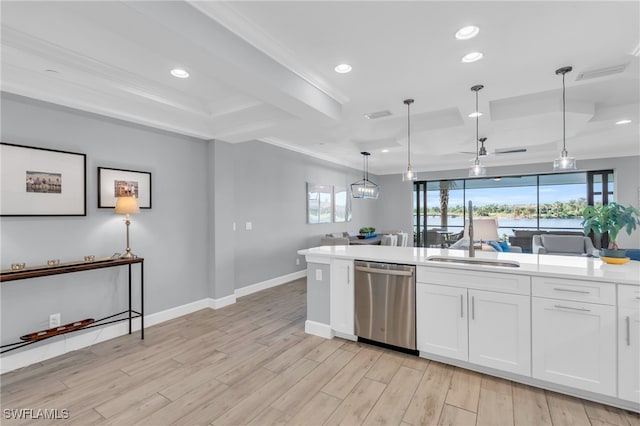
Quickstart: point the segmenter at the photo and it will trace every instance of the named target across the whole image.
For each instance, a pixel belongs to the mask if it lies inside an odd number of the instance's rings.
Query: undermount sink
[[[492,266],[515,267],[520,267],[520,263],[516,261],[473,258],[448,257],[444,256],[431,256],[426,258],[427,261],[444,262],[467,264],[485,265]]]

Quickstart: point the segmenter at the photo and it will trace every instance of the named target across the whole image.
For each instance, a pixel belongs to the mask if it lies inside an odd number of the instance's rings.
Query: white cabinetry
[[[577,280],[551,279],[534,277],[532,283],[532,369],[533,377],[555,383],[611,396],[616,396],[616,307],[611,305],[611,295],[615,295],[615,285],[604,283],[583,283]],[[598,303],[586,303],[581,300],[585,300]]]
[[[418,350],[461,360],[468,360],[468,333],[467,310],[467,289],[446,286],[418,283],[416,290],[416,302],[417,346]]]
[[[634,402],[640,405],[640,287],[636,286],[632,286],[618,285],[618,343],[618,394],[619,398]]]
[[[439,268],[418,268],[417,301],[417,347],[419,351],[470,362],[480,365],[524,375],[530,375],[530,316],[529,277],[524,276],[462,271],[443,271]],[[497,288],[505,292],[486,291]]]
[[[468,295],[470,302],[469,329],[469,361],[475,364],[481,365],[528,376],[531,374],[530,367],[531,363],[530,328],[530,297],[526,296],[476,290],[469,290]]]
[[[354,333],[354,273],[352,260],[336,259],[332,259],[330,267],[330,324],[333,331],[337,333],[347,335],[343,337],[351,337]]]

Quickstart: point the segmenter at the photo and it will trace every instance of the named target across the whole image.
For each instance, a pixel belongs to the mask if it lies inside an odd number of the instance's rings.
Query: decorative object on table
[[[92,317],[84,320],[66,324],[61,326],[40,331],[27,334],[20,337],[21,341],[35,341],[45,339],[57,335],[66,333],[80,329],[85,327],[91,324],[95,321]]]
[[[95,256],[93,255],[85,255],[87,256],[83,256],[85,257],[83,258],[85,262],[90,262],[95,261]]]
[[[555,71],[555,75],[562,74],[562,108],[563,140],[563,149],[560,156],[554,160],[553,167],[553,171],[559,171],[576,170],[577,167],[575,158],[569,157],[566,148],[566,117],[565,84],[565,74],[572,71],[572,66],[567,66],[558,69]]]
[[[114,208],[118,197],[133,196],[137,199],[138,207],[144,209],[151,209],[152,204],[151,201],[151,173],[149,172],[98,167],[98,208]]]
[[[471,87],[471,91],[475,92],[475,112],[474,112],[476,120],[476,154],[474,162],[474,165],[470,167],[469,172],[469,177],[479,177],[486,176],[486,168],[480,164],[479,155],[480,155],[479,146],[479,116],[480,116],[478,104],[478,92],[485,87],[482,85],[475,85]]]
[[[368,173],[368,159],[371,154],[363,151],[361,154],[363,157],[363,179],[360,180],[351,184],[351,190],[353,198],[372,199],[378,199],[379,195],[379,186],[373,182],[369,180]]]
[[[406,99],[402,102],[407,106],[407,141],[408,163],[407,170],[402,173],[402,178],[403,182],[411,182],[417,180],[417,173],[413,171],[411,164],[411,156],[410,133],[410,106],[414,101],[414,99]]]
[[[18,271],[16,270],[21,270],[25,269],[26,265],[27,264],[23,262],[21,263],[15,263],[11,264],[11,270]]]
[[[130,219],[130,214],[135,214],[139,213],[139,209],[136,198],[132,196],[125,196],[121,197],[118,197],[114,211],[115,214],[125,214],[126,234],[126,250],[125,254],[120,257],[126,259],[134,258],[136,256],[131,252],[130,243],[129,233]]]
[[[86,154],[4,143],[0,143],[0,216],[86,216]]]
[[[602,258],[625,258],[625,251],[620,249],[616,242],[617,237],[620,231],[624,228],[627,234],[630,235],[640,223],[640,211],[632,206],[625,207],[615,202],[611,202],[605,205],[593,206],[588,206],[584,209],[582,225],[586,234],[593,232],[597,235],[603,236],[607,233],[609,241],[608,248],[603,248],[600,254]]]
[[[604,262],[608,264],[624,264],[630,261],[630,257],[610,257],[600,256],[600,259]]]
[[[47,260],[47,265],[50,266],[59,266],[60,264],[60,260],[58,259],[50,259],[52,260]]]
[[[361,227],[359,231],[359,237],[366,238],[371,238],[376,236],[375,232],[375,228],[371,227]]]

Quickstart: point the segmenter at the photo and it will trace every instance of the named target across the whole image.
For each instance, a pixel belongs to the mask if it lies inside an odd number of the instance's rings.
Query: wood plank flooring
[[[553,425],[593,425],[640,426],[640,417],[636,414],[376,347],[339,339],[327,340],[303,333],[306,310],[306,280],[300,280],[241,298],[235,304],[216,311],[207,309],[148,328],[143,342],[137,334],[117,338],[0,376],[3,425],[312,425],[514,425],[522,426]],[[69,410],[67,419],[6,419],[7,409],[42,409]]]

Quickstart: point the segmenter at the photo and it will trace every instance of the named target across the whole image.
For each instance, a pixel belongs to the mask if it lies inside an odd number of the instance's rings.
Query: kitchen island
[[[623,265],[609,265],[596,258],[477,251],[474,259],[485,260],[488,264],[455,263],[468,259],[467,251],[458,250],[380,246],[323,246],[300,251],[307,259],[307,311],[306,332],[328,338],[338,337],[354,340],[354,260],[412,265],[416,266],[416,346],[421,357],[552,390],[640,412],[640,262],[631,261]],[[517,262],[518,267],[502,266],[493,262]],[[440,257],[454,262],[429,260]]]

